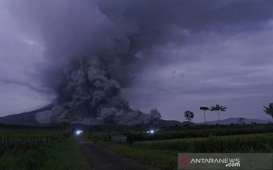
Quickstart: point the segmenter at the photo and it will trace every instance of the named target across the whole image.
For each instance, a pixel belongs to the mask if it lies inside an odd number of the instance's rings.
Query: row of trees
[[[207,121],[206,116],[206,112],[208,111],[217,112],[218,117],[218,121],[220,121],[221,117],[221,112],[225,112],[227,109],[228,108],[222,105],[217,104],[214,106],[208,107],[204,106],[200,107],[200,110],[202,110],[204,115],[204,122],[206,123]]]
[[[227,109],[228,108],[222,105],[217,104],[214,106],[209,107],[205,106],[201,106],[200,109],[201,110],[203,111],[204,119],[204,123],[208,122],[207,121],[206,116],[207,111],[217,112],[218,116],[216,117],[218,117],[218,121],[222,120],[221,119],[221,112],[225,112]],[[269,115],[273,118],[273,103],[269,103],[268,106],[264,106],[264,112]],[[184,116],[186,119],[186,120],[190,121],[194,118],[194,114],[193,112],[188,110],[184,112]]]
[[[220,121],[221,117],[221,112],[225,112],[227,109],[228,108],[222,105],[217,104],[214,106],[209,107],[205,106],[201,106],[200,109],[201,110],[203,111],[204,121],[205,124],[207,122],[206,113],[208,111],[217,112],[218,116],[216,117],[218,117],[218,121]],[[185,111],[184,113],[184,117],[189,121],[190,121],[194,118],[194,114],[193,112],[188,110],[189,111]]]

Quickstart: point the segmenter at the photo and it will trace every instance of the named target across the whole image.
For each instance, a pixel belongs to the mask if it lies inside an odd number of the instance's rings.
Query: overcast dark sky
[[[130,86],[126,86],[124,93],[134,108],[147,111],[153,108],[158,108],[165,119],[172,119],[183,120],[183,112],[188,109],[196,112],[195,122],[203,119],[198,108],[202,105],[224,104],[229,108],[224,117],[244,117],[264,119],[271,119],[263,111],[263,105],[273,101],[273,9],[273,2],[269,0],[198,0],[194,1],[172,0],[168,1],[158,0],[128,0],[102,1],[88,0],[70,2],[63,0],[54,1],[34,0],[21,1],[17,0],[0,0],[0,115],[2,116],[35,109],[50,103],[56,95],[44,82],[42,73],[46,70],[50,70],[59,61],[52,56],[58,55],[60,60],[69,55],[74,55],[86,48],[89,55],[94,49],[111,50],[116,49],[115,43],[118,36],[121,40],[121,48],[125,48],[125,40],[127,35],[141,36],[136,38],[138,46],[135,51],[134,57],[140,60],[134,66],[134,79],[130,80]],[[216,120],[216,114],[211,113],[208,118]],[[116,39],[114,41],[104,39]]]

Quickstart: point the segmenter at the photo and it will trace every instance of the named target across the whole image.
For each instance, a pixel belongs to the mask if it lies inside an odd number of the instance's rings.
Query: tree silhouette
[[[268,106],[264,106],[264,112],[269,115],[273,118],[273,103],[269,103],[269,105]]]
[[[221,118],[221,114],[219,113],[224,112],[227,110],[227,107],[217,104],[215,105],[217,106],[212,106],[210,110],[212,111],[216,111],[218,115],[218,122],[219,122]]]
[[[221,116],[221,112],[226,112],[227,108],[227,107],[220,105],[220,114],[219,115]],[[222,117],[220,117],[220,118],[221,118]]]
[[[210,110],[213,112],[217,112],[218,116],[218,123],[220,120],[220,106],[218,105],[214,106],[212,106]]]
[[[211,109],[205,106],[202,106],[201,108],[200,106],[200,110],[202,110],[204,115],[204,123],[206,123],[207,122],[206,117],[206,112]]]
[[[194,117],[194,113],[190,111],[185,111],[184,113],[184,117],[189,121],[191,121]]]

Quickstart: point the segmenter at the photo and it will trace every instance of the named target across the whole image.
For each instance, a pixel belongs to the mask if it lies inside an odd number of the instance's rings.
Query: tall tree
[[[212,111],[216,111],[218,115],[218,123],[220,121],[221,117],[221,112],[225,112],[227,108],[227,107],[217,104],[215,105],[217,106],[212,106],[210,110]]]
[[[210,110],[213,112],[217,112],[218,116],[218,123],[220,120],[220,106],[218,105],[214,106],[212,106]]]
[[[184,117],[189,121],[191,121],[194,117],[194,113],[190,111],[185,111],[184,113]]]
[[[273,103],[269,103],[269,105],[268,106],[264,106],[264,112],[269,115],[273,118]]]
[[[226,112],[227,108],[226,106],[220,105],[220,112]]]
[[[205,106],[201,106],[200,109],[201,110],[203,111],[204,119],[204,123],[206,123],[207,122],[206,117],[206,112],[211,109]]]

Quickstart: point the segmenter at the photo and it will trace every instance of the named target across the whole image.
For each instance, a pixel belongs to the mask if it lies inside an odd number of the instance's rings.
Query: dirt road
[[[142,165],[135,161],[127,158],[122,157],[110,151],[105,150],[99,147],[95,144],[94,143],[81,141],[80,144],[81,144],[81,148],[84,154],[87,158],[90,163],[92,170],[159,170],[152,168],[148,168],[143,165]]]

